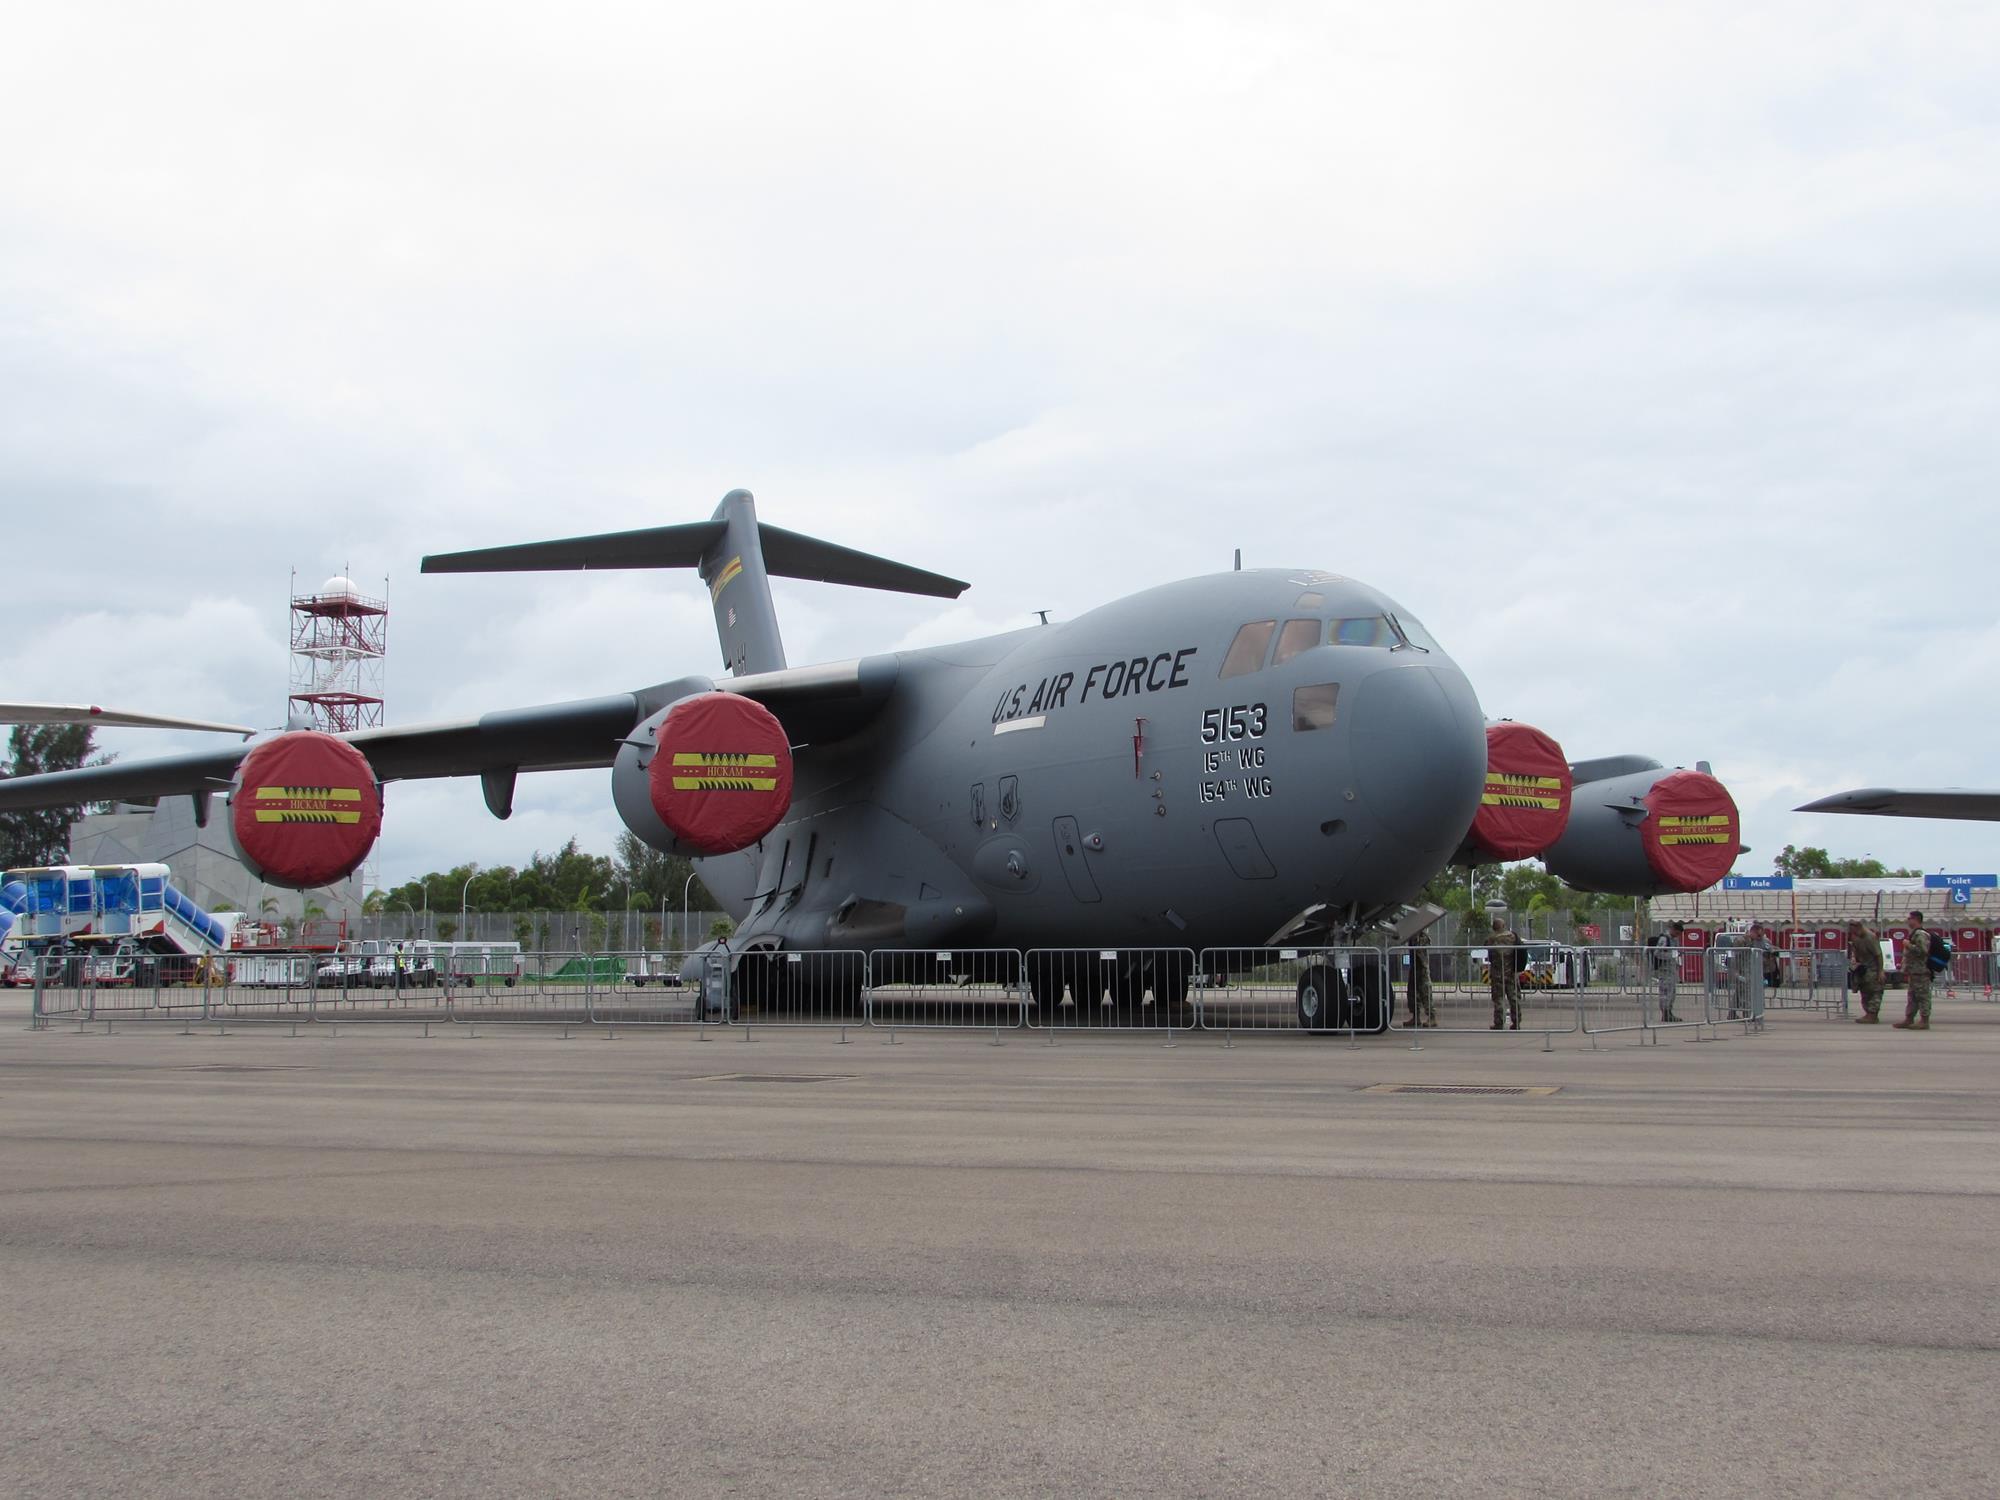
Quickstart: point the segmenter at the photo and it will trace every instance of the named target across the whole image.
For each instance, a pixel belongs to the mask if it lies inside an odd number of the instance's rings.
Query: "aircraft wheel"
[[[1357,1030],[1378,1034],[1386,1030],[1393,1011],[1393,1002],[1386,968],[1379,955],[1372,953],[1358,953],[1353,956],[1351,967],[1353,997],[1353,1025]]]
[[[1299,981],[1296,998],[1299,1026],[1308,1032],[1321,1033],[1346,1029],[1350,1007],[1345,981],[1340,971],[1330,966],[1315,964],[1308,968]]]

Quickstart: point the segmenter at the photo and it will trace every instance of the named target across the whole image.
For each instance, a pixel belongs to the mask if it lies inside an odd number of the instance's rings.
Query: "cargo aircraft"
[[[1061,950],[1118,950],[1130,1003],[1184,1003],[1191,951],[1356,943],[1410,929],[1409,903],[1447,864],[1531,857],[1580,888],[1635,895],[1703,889],[1726,873],[1741,848],[1736,805],[1714,776],[1628,755],[1571,763],[1549,735],[1514,721],[1487,722],[1470,681],[1408,608],[1363,581],[1309,568],[1240,569],[1153,587],[1065,620],[953,645],[795,668],[787,663],[768,582],[771,575],[952,599],[967,583],[759,522],[751,494],[737,489],[703,522],[427,556],[426,574],[610,568],[695,568],[709,590],[726,676],[690,675],[603,697],[493,712],[460,722],[328,734],[295,728],[239,746],[0,781],[0,810],[188,794],[202,820],[220,794],[242,858],[268,882],[307,889],[340,879],[362,864],[381,827],[383,784],[413,778],[478,776],[489,811],[507,818],[522,771],[605,768],[618,816],[651,847],[696,859],[705,884],[742,917],[725,951],[733,998],[751,998],[790,953],[1005,949],[1039,953],[1025,978],[1039,1007],[1078,990]],[[1361,959],[1347,971],[1315,965],[1298,986],[1304,1024],[1380,1028],[1389,1014],[1382,964]]]

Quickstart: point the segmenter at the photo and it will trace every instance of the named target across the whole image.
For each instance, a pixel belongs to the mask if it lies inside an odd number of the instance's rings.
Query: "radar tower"
[[[346,573],[329,579],[312,592],[298,591],[296,569],[292,576],[288,720],[296,727],[340,733],[382,725],[388,607],[386,577],[382,598],[366,597]]]

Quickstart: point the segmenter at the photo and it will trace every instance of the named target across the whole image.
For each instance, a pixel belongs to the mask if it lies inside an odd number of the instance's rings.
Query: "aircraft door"
[[[1072,815],[1054,819],[1053,829],[1058,857],[1066,879],[1074,896],[1079,902],[1098,903],[1102,897],[1087,864],[1078,821]]]

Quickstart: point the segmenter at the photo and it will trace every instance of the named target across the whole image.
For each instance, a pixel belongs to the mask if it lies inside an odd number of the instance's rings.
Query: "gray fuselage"
[[[797,748],[792,808],[756,849],[701,862],[705,882],[746,913],[739,942],[800,948],[1147,946],[1246,946],[1262,943],[1307,909],[1322,907],[1333,925],[1362,921],[1415,895],[1457,849],[1477,809],[1487,762],[1482,714],[1469,681],[1408,613],[1377,590],[1332,574],[1267,568],[1188,579],[1127,597],[1066,622],[862,663],[864,674],[895,679],[883,712],[859,735]]]

